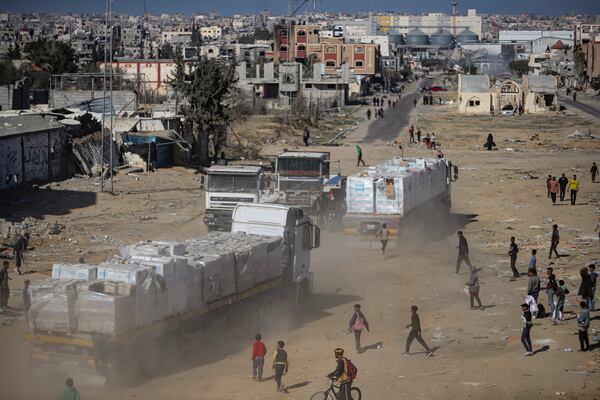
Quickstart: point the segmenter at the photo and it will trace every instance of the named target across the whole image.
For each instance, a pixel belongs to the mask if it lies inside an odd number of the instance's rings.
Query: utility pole
[[[106,84],[107,74],[106,67],[107,69],[108,53],[107,55],[108,47],[108,36],[109,14],[109,4],[111,0],[107,0],[106,3],[105,26],[104,35],[104,57],[103,80],[103,113],[102,117],[101,140],[101,191],[104,192],[104,145],[105,130],[106,103],[106,93],[107,89]]]
[[[114,194],[113,169],[114,138],[113,125],[114,116],[113,115],[114,108],[113,95],[113,36],[112,13],[112,6],[113,0],[108,0],[109,4],[109,19],[111,28],[110,31],[110,56],[109,54],[110,62],[109,81],[110,89],[109,87],[110,99],[110,142],[109,166],[110,176],[110,190],[111,194]]]

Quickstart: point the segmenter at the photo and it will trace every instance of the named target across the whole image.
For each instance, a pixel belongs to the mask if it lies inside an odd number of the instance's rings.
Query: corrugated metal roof
[[[56,117],[42,114],[25,114],[17,116],[0,116],[0,137],[5,137],[27,133],[39,132],[51,129],[64,129],[63,125],[59,123]]]
[[[487,75],[460,75],[460,91],[466,93],[476,93],[489,92],[489,79]]]
[[[555,76],[545,75],[528,75],[527,79],[529,90],[533,92],[557,92],[557,84]]]

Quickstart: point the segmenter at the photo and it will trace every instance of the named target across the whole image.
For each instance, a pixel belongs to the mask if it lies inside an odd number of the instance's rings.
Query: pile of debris
[[[105,166],[110,165],[111,155],[112,152],[112,166],[119,166],[119,159],[116,146],[110,142],[110,134],[105,133],[104,138],[101,132],[96,133],[79,138],[73,139],[72,151],[77,164],[81,171],[88,176],[99,176]]]

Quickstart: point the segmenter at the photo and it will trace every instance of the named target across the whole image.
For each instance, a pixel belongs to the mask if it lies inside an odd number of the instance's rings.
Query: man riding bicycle
[[[335,384],[339,385],[340,389],[338,395],[338,400],[352,400],[350,392],[352,384],[352,373],[351,369],[356,369],[353,367],[349,368],[350,362],[347,358],[343,357],[345,351],[341,348],[336,348],[334,352],[337,364],[336,369],[327,376],[333,380]]]

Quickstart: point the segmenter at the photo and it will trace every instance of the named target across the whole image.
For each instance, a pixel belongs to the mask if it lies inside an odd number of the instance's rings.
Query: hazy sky
[[[459,9],[462,14],[466,13],[466,8],[474,8],[483,13],[517,14],[527,12],[551,14],[575,13],[600,14],[600,0],[465,0],[459,2]],[[148,13],[198,13],[219,12],[223,15],[230,15],[237,13],[254,12],[267,9],[276,14],[283,14],[287,8],[287,0],[222,0],[218,1],[196,0],[145,0]],[[365,10],[407,12],[450,12],[450,1],[442,0],[318,0],[318,9],[325,11],[352,11]],[[105,0],[0,0],[0,11],[31,12],[31,11],[88,13],[101,12],[105,9]],[[144,9],[144,0],[114,0],[113,7],[116,12],[126,12],[132,14],[142,14]]]

